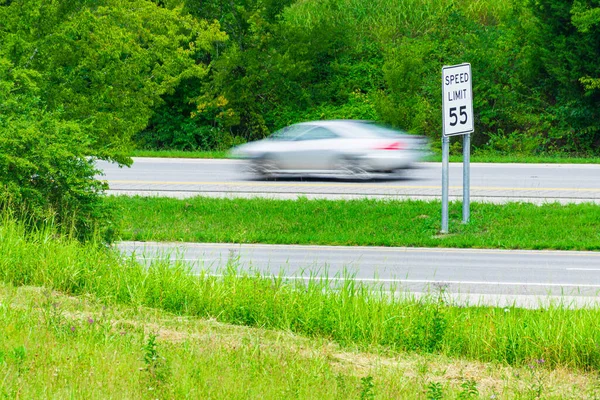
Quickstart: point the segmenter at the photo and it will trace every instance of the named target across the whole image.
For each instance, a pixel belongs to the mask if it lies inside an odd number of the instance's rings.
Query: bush
[[[160,102],[163,94],[172,92],[179,82],[198,79],[208,72],[202,57],[215,41],[226,40],[217,24],[198,21],[176,9],[166,9],[149,0],[126,1],[116,0],[49,2],[41,0],[0,1],[0,136],[0,208],[10,209],[32,225],[40,225],[51,219],[83,240],[99,232],[105,240],[111,240],[114,230],[109,211],[101,200],[106,184],[96,179],[95,161],[99,159],[116,161],[123,165],[130,164],[129,152],[132,147],[132,136],[148,124],[154,105]]]
[[[114,228],[111,214],[102,197],[106,184],[96,179],[95,159],[90,157],[90,140],[83,132],[77,123],[65,121],[54,115],[36,108],[22,109],[19,116],[15,118],[0,120],[0,208],[13,210],[19,218],[27,221],[34,226],[52,220],[64,231],[69,231],[82,240],[89,239],[92,235],[99,234],[106,241],[113,240]]]

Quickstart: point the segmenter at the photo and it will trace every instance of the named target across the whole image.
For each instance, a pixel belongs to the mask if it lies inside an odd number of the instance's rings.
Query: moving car
[[[408,168],[428,154],[428,142],[425,137],[412,135],[368,121],[342,120],[331,120],[299,123],[283,128],[265,139],[241,145],[233,148],[230,153],[232,157],[246,159],[249,170],[264,177],[284,175],[309,176],[329,175],[346,176],[367,179],[376,173],[393,173]]]

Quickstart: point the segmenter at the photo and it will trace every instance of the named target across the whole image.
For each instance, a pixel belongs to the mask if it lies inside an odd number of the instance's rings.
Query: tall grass
[[[108,306],[88,296],[83,299],[29,287],[16,288],[0,282],[0,398],[138,399],[206,399],[347,399],[430,399],[435,392],[447,399],[488,398],[508,399],[557,398],[593,398],[598,389],[595,374],[561,368],[549,370],[538,365],[514,368],[493,363],[482,363],[431,355],[400,354],[393,357],[347,349],[321,338],[311,339],[285,332],[235,326],[197,318],[184,318],[154,309],[126,306]]]
[[[600,309],[571,310],[566,304],[557,304],[545,309],[533,310],[487,307],[456,307],[446,301],[442,292],[420,299],[405,295],[399,290],[389,291],[361,284],[349,278],[340,280],[316,277],[306,282],[292,281],[240,272],[233,262],[220,276],[192,275],[187,264],[158,261],[144,267],[132,259],[124,259],[111,249],[91,243],[85,244],[55,235],[52,227],[27,234],[19,222],[4,215],[0,229],[0,280],[15,285],[37,285],[75,295],[92,294],[106,302],[155,307],[181,315],[208,317],[230,323],[290,331],[305,335],[330,339],[344,345],[366,349],[375,348],[392,353],[404,352],[433,353],[484,361],[497,361],[513,365],[525,365],[536,362],[548,366],[565,366],[595,370],[600,368]]]

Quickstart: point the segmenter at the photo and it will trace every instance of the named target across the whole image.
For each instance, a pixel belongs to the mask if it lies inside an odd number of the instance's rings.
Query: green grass
[[[390,0],[375,0],[369,3],[358,0],[338,0],[325,3],[305,1],[293,3],[284,13],[285,20],[293,25],[310,28],[333,18],[335,22],[347,27],[356,40],[377,38],[380,31],[387,32],[391,35],[393,31],[406,35],[422,35],[428,32],[435,24],[439,15],[443,15],[449,9],[458,9],[474,20],[479,20],[483,23],[505,19],[513,8],[510,2],[503,0],[499,1],[481,0],[465,2],[458,2],[451,0],[408,0],[401,2]]]
[[[600,158],[596,157],[575,157],[567,155],[548,155],[540,156],[518,155],[507,155],[484,152],[479,153],[475,153],[471,155],[471,162],[484,163],[553,163],[576,164],[600,164]],[[228,151],[184,151],[166,150],[162,151],[156,150],[136,150],[132,153],[132,157],[183,158],[214,159],[224,159],[228,158]],[[441,154],[434,154],[424,160],[431,162],[441,162],[442,159]],[[450,155],[450,162],[462,162],[462,155]]]
[[[92,243],[85,244],[60,236],[51,228],[27,234],[21,224],[5,216],[0,227],[0,281],[15,286],[40,286],[71,296],[91,295],[107,306],[117,305],[157,308],[184,317],[212,318],[220,322],[282,331],[335,342],[344,348],[378,352],[392,357],[406,352],[439,355],[483,362],[497,362],[514,366],[526,366],[536,360],[545,368],[563,367],[596,370],[600,369],[600,308],[569,310],[569,304],[556,303],[544,309],[530,310],[513,307],[502,308],[482,306],[458,307],[446,301],[443,292],[416,299],[398,289],[380,290],[373,286],[364,286],[352,279],[336,280],[315,277],[307,282],[237,271],[234,261],[218,276],[202,274],[192,275],[186,263],[159,260],[143,266],[132,259],[123,259],[112,249]],[[48,312],[52,318],[54,300],[49,300]],[[60,328],[68,331],[71,327],[67,324]]]
[[[599,394],[597,373],[600,368],[600,309],[570,309],[566,303],[539,309],[452,306],[441,293],[418,299],[398,292],[393,295],[351,280],[335,284],[325,278],[302,283],[236,271],[233,262],[220,276],[192,275],[186,265],[159,260],[145,267],[130,259],[123,259],[111,249],[92,242],[84,244],[57,234],[52,227],[27,233],[21,223],[3,215],[0,228],[0,397],[11,398],[315,398],[324,399],[357,398],[523,398],[590,398]]]
[[[541,156],[519,155],[506,155],[481,152],[483,153],[471,155],[471,162],[476,163],[515,163],[538,164],[600,164],[600,158],[596,157],[576,157],[565,155],[549,155]],[[463,162],[463,158],[462,155],[450,155],[450,162]],[[442,162],[442,155],[436,155],[428,158],[428,161]]]
[[[0,398],[70,398],[74,399],[149,398],[279,399],[284,398],[313,399],[379,399],[402,398],[419,399],[432,398],[433,393],[441,393],[445,399],[465,398],[530,399],[539,394],[544,398],[591,398],[599,392],[596,374],[567,368],[550,368],[534,363],[532,367],[511,367],[497,362],[485,363],[429,354],[401,353],[392,357],[375,351],[367,352],[345,348],[325,339],[304,337],[288,332],[223,324],[214,320],[179,316],[156,309],[109,304],[93,296],[70,296],[36,287],[17,287],[0,283]]]
[[[600,206],[591,204],[548,204],[540,206],[526,203],[511,203],[503,205],[472,203],[470,225],[461,224],[462,203],[454,202],[450,203],[450,235],[439,235],[441,207],[440,202],[375,200],[314,200],[220,199],[197,197],[184,200],[150,197],[118,197],[108,198],[120,211],[121,235],[122,240],[296,244],[390,246],[579,250],[600,250]]]
[[[134,150],[131,156],[134,157],[145,157],[168,158],[189,158],[212,159],[220,159],[227,158],[228,151],[190,151],[168,150]]]

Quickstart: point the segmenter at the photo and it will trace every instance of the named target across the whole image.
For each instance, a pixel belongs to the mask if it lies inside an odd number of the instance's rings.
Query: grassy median
[[[548,204],[540,206],[526,203],[513,203],[502,205],[472,203],[471,224],[461,225],[461,204],[457,202],[450,203],[450,235],[439,235],[441,202],[412,201],[352,200],[347,201],[317,200],[218,199],[199,197],[182,200],[165,198],[133,197],[110,197],[110,200],[120,211],[122,240],[296,244],[391,246],[579,250],[600,250],[600,206],[592,204]]]

